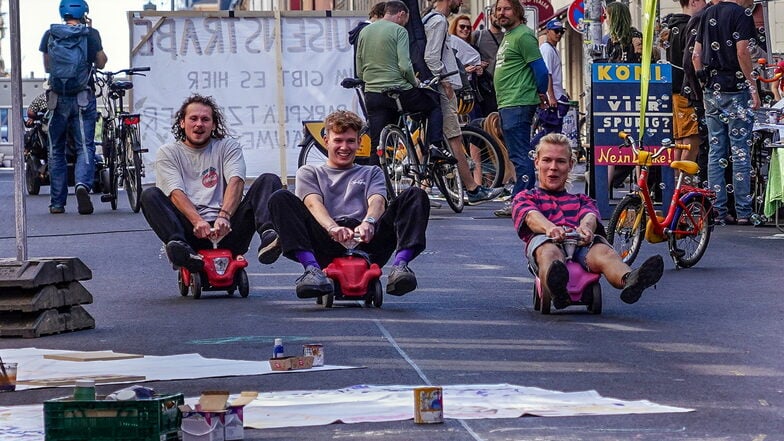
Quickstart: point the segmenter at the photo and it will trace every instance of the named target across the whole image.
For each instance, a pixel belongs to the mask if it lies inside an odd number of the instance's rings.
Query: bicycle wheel
[[[706,251],[710,239],[711,231],[708,219],[711,208],[701,197],[693,197],[688,200],[678,216],[672,238],[669,243],[671,254],[676,264],[681,267],[688,268],[696,264]]]
[[[138,213],[141,207],[140,203],[142,188],[142,183],[143,165],[140,150],[139,131],[138,126],[129,126],[126,134],[125,143],[125,151],[126,155],[125,162],[125,174],[124,185],[131,209],[134,213]]]
[[[436,185],[446,200],[451,209],[456,213],[462,212],[465,203],[463,183],[460,178],[456,164],[438,163],[440,164],[431,164],[431,169]]]
[[[110,202],[112,210],[117,210],[117,200],[119,183],[118,176],[118,161],[117,161],[115,140],[116,132],[114,124],[105,120],[102,132],[102,146],[105,160],[106,160],[109,173],[109,188],[104,190],[108,190],[107,198]]]
[[[327,153],[322,146],[317,143],[312,137],[308,137],[305,143],[300,145],[300,151],[298,159],[298,167],[308,164],[315,165],[323,165],[327,159]]]
[[[38,168],[39,161],[34,155],[26,155],[24,164],[26,187],[29,195],[39,195],[41,184],[39,177]]]
[[[476,183],[489,188],[493,188],[502,186],[505,173],[505,164],[501,148],[488,133],[481,129],[470,126],[465,126],[461,128],[463,143],[466,154],[470,170]]]
[[[417,179],[412,170],[419,166],[419,160],[411,145],[410,140],[401,129],[394,125],[390,125],[385,127],[380,136],[380,142],[384,152],[382,166],[387,183],[387,188],[389,199],[391,200],[398,196],[404,190],[416,184]]]
[[[607,240],[627,265],[631,265],[636,258],[644,238],[646,222],[646,216],[642,202],[638,195],[627,195],[616,207],[611,217],[607,231]]]

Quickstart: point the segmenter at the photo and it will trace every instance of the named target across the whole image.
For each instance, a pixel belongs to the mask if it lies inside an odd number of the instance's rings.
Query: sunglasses
[[[463,30],[469,30],[471,29],[471,25],[460,24],[459,26],[458,24],[458,29]]]
[[[558,30],[554,30],[552,31],[558,34],[562,34],[561,35],[565,33],[565,30],[563,29],[556,29]]]

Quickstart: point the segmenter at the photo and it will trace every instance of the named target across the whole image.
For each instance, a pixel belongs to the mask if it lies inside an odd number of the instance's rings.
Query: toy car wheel
[[[551,300],[551,296],[549,291],[546,287],[542,286],[541,291],[542,296],[541,297],[541,305],[540,312],[544,315],[550,314]]]
[[[184,283],[182,270],[180,270],[176,273],[178,273],[178,286],[181,296],[187,296],[188,294],[189,286]]]
[[[533,291],[533,306],[535,311],[539,311],[541,308],[541,303],[536,284],[534,282]]]
[[[199,273],[191,273],[191,285],[190,285],[192,296],[193,294],[194,299],[198,299],[201,297],[202,289],[201,277]]]
[[[320,299],[325,308],[332,308],[334,300],[334,295],[332,294],[324,294]]]
[[[601,314],[602,310],[601,284],[597,283],[594,283],[590,288],[592,292],[592,298],[591,302],[587,307],[588,311],[593,314]]]
[[[383,300],[383,288],[380,280],[376,280],[375,282],[371,284],[372,290],[370,290],[369,295],[372,295],[372,303],[374,307],[379,308],[382,306]]]
[[[235,275],[235,283],[241,297],[246,298],[248,297],[250,288],[247,274],[245,269],[240,269]]]

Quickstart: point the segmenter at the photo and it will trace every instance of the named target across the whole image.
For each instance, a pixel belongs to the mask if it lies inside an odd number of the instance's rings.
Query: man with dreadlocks
[[[213,248],[210,238],[220,238],[219,247],[231,250],[236,256],[246,253],[255,230],[262,239],[259,256],[264,247],[277,242],[277,233],[273,230],[267,206],[270,194],[282,187],[280,178],[273,174],[263,174],[257,178],[243,198],[246,168],[242,147],[236,140],[229,137],[222,112],[212,98],[194,94],[187,98],[175,115],[172,131],[176,141],[164,145],[158,150],[155,164],[156,186],[147,189],[142,193],[141,203],[144,215],[152,229],[165,245],[167,255],[174,267],[184,267],[193,272],[203,270],[203,260],[194,250]],[[276,260],[279,253],[271,261],[269,252],[262,263],[269,264]]]

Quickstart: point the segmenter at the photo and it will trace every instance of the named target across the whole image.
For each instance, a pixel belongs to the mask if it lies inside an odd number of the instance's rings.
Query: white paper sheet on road
[[[244,409],[245,426],[258,429],[282,427],[323,425],[338,422],[349,423],[391,421],[413,419],[414,410],[413,389],[418,386],[372,386],[361,385],[332,391],[315,390],[263,393]],[[456,419],[517,418],[525,415],[538,416],[577,416],[688,412],[694,410],[657,404],[646,400],[628,401],[602,397],[595,391],[565,392],[506,384],[491,385],[463,385],[443,386],[444,418]]]
[[[418,386],[375,386],[360,385],[338,390],[286,391],[260,394],[256,400],[244,408],[245,427],[258,429],[325,425],[338,422],[349,423],[395,421],[413,419],[413,389]],[[602,397],[596,391],[564,392],[506,384],[492,385],[462,385],[444,386],[444,417],[453,419],[516,418],[525,415],[554,417],[559,416],[578,416],[689,412],[694,410],[657,404],[646,400],[628,401]],[[39,441],[44,439],[42,405],[0,407],[0,440]],[[198,398],[189,398],[188,402],[195,402]]]
[[[357,367],[327,365],[306,370],[282,371],[271,371],[268,361],[252,361],[205,358],[198,354],[182,354],[167,356],[145,356],[141,358],[104,361],[79,362],[45,359],[44,354],[76,353],[81,351],[71,351],[29,348],[1,350],[0,355],[5,362],[18,362],[17,381],[84,376],[131,375],[147,377],[145,381],[158,381],[221,377],[310,372],[345,369],[353,369]],[[36,385],[23,385],[19,384],[17,390],[47,387]],[[71,387],[74,385],[70,384],[62,387]],[[178,366],[177,370],[171,367]],[[103,384],[116,384],[109,382]]]

